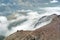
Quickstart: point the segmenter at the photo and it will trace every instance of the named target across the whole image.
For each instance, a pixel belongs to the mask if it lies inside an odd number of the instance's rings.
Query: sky
[[[36,27],[39,28],[44,25],[43,24],[43,22],[45,26],[46,24],[50,23],[52,18],[47,16],[54,14],[60,15],[60,0],[0,0],[0,35],[7,36],[11,34],[12,33],[16,32],[18,30],[33,30],[34,29],[34,25],[37,23],[38,24],[39,22],[39,26]],[[45,21],[49,18],[50,18],[49,21]],[[41,19],[40,20],[40,18],[41,18]],[[30,28],[30,26],[31,26],[31,27]],[[36,29],[36,28],[35,27],[35,29]]]
[[[19,10],[29,10],[40,11],[41,9],[39,8],[52,7],[60,7],[60,0],[0,0],[0,15],[4,15],[5,16],[9,15],[13,12],[15,12]]]

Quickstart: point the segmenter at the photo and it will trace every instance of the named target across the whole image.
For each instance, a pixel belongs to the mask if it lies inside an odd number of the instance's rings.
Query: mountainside
[[[5,38],[4,40],[60,40],[60,15],[54,15],[51,23],[49,23],[49,24],[37,29],[33,31],[22,31],[24,30],[19,31],[19,30],[16,32]]]

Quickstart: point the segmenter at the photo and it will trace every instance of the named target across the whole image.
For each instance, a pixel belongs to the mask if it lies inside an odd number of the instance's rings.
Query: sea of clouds
[[[48,19],[47,17],[48,17],[49,15],[52,15],[52,14],[57,14],[57,15],[60,15],[59,13],[60,13],[60,7],[45,7],[45,8],[40,8],[40,9],[43,9],[45,12],[40,14],[37,11],[28,10],[28,12],[27,12],[27,16],[24,15],[20,15],[17,13],[15,15],[16,16],[16,19],[11,19],[11,20],[8,20],[8,18],[6,16],[0,16],[0,35],[7,36],[17,31],[17,30],[30,30],[30,31],[33,31],[33,30],[37,29],[43,26],[48,24],[51,22],[52,18],[49,19],[47,22],[46,19]],[[12,25],[10,30],[8,29],[8,27],[10,24],[14,24]],[[19,25],[16,25],[14,23],[18,23]],[[25,20],[25,21],[21,22],[22,20]],[[24,10],[22,12],[26,12]],[[18,12],[21,12],[21,11],[18,11]],[[21,22],[21,23],[18,23],[18,22]],[[14,17],[12,16],[12,17]],[[47,16],[45,17],[45,16]],[[41,19],[39,20],[39,19]],[[43,17],[44,16],[44,17]],[[42,17],[43,17],[43,18]],[[26,19],[26,20],[25,19]],[[14,25],[15,25],[15,26]]]

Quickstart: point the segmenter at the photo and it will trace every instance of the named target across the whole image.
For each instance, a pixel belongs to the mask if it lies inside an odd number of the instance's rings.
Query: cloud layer
[[[10,35],[12,33],[18,30],[33,30],[39,28],[49,23],[52,21],[49,19],[49,21],[46,21],[46,19],[48,19],[47,17],[50,15],[52,15],[52,14],[57,14],[60,15],[59,13],[60,13],[60,0],[0,0],[0,35],[5,35],[6,36],[6,35]],[[44,20],[42,21],[42,20]],[[45,24],[43,25],[43,24]],[[39,25],[37,26],[37,25]],[[44,16],[44,17],[43,16]],[[43,17],[43,18],[42,17]],[[40,18],[41,18],[41,19]],[[34,28],[35,27],[35,28]]]

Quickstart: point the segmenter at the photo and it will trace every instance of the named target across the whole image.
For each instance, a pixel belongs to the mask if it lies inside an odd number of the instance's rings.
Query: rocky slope
[[[60,40],[60,16],[56,15],[54,15],[52,22],[47,25],[44,26],[40,28],[33,31],[22,31],[24,30],[18,31],[5,38],[4,40]]]

